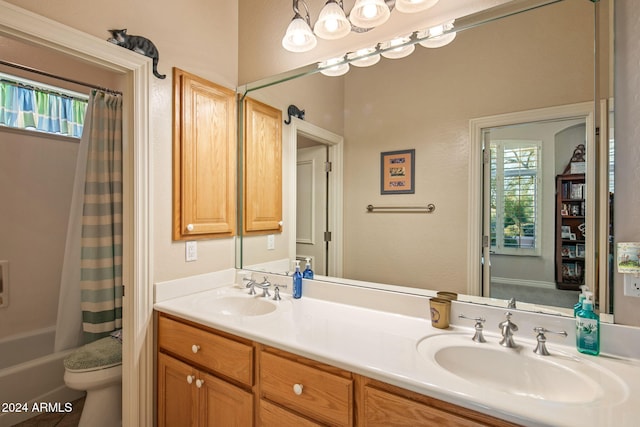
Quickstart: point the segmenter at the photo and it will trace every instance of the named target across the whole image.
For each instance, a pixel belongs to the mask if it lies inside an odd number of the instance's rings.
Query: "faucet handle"
[[[533,352],[539,355],[546,356],[550,354],[546,347],[546,338],[545,333],[550,333],[567,337],[567,331],[552,331],[547,329],[543,327],[534,327],[533,330],[537,335],[536,337],[537,341],[537,344]]]
[[[474,318],[465,316],[464,314],[460,314],[458,317],[463,319],[472,320],[476,322],[474,326],[475,330],[475,333],[472,339],[475,342],[483,343],[487,341],[486,340],[483,335],[483,324],[487,320],[481,317]]]

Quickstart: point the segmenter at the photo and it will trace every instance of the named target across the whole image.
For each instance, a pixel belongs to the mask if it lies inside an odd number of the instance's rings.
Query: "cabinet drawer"
[[[260,400],[259,417],[261,427],[278,427],[285,426],[308,427],[319,427],[323,425],[312,421],[311,421],[272,403],[266,400]]]
[[[262,397],[326,424],[344,426],[351,426],[353,422],[353,379],[346,378],[288,359],[263,351],[260,360],[260,380]],[[298,394],[294,390],[294,385],[301,385],[303,390]]]
[[[158,343],[161,350],[167,351],[183,359],[198,365],[210,371],[237,381],[248,386],[253,386],[253,347],[249,345],[187,325],[160,315],[158,322]]]

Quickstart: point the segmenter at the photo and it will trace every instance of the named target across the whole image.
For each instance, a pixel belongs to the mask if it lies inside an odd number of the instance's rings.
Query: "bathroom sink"
[[[219,314],[230,316],[258,316],[268,314],[276,310],[277,305],[270,300],[260,297],[242,294],[234,295],[213,296],[198,300],[196,304],[196,310],[203,312]]]
[[[451,377],[458,379],[457,383],[463,387],[467,385],[484,390],[492,390],[514,396],[563,403],[583,403],[596,401],[606,397],[607,401],[623,399],[625,393],[625,389],[620,379],[612,373],[576,355],[561,352],[556,349],[551,349],[551,356],[540,356],[533,353],[534,344],[519,342],[516,349],[504,348],[498,344],[499,337],[487,337],[487,343],[476,343],[471,340],[471,335],[454,333],[433,335],[425,338],[418,343],[417,350],[421,356]]]

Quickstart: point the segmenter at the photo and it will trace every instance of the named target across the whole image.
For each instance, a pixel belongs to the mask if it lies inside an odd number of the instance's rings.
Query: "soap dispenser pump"
[[[593,294],[590,292],[585,292],[585,298],[583,302],[582,308],[576,315],[576,342],[577,350],[582,353],[592,355],[598,355],[600,351],[599,334],[599,317],[593,310]]]
[[[312,269],[311,268],[310,258],[308,256],[306,259],[305,257],[306,263],[306,264],[305,268],[303,272],[303,278],[308,279],[313,279],[314,277],[314,273]]]
[[[581,292],[579,296],[578,302],[574,305],[574,316],[575,318],[577,314],[582,308],[583,302],[585,299],[586,293],[588,292],[588,288],[587,285],[582,285],[581,287],[580,285]]]
[[[295,271],[293,274],[293,299],[297,299],[301,298],[302,294],[302,280],[303,276],[300,270],[300,260],[295,260],[296,264]]]

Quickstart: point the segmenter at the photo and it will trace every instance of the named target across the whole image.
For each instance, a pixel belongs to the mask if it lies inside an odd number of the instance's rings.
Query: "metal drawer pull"
[[[194,229],[194,225],[192,224],[188,224],[186,228],[187,228],[187,231],[193,231]]]
[[[293,389],[294,393],[297,395],[301,395],[303,391],[303,385],[301,384],[294,384]]]
[[[193,353],[195,354],[196,353],[200,350],[200,346],[195,344],[191,347]]]
[[[201,388],[204,383],[204,380],[198,379],[196,381],[196,386],[197,388]]]
[[[195,377],[191,375],[187,375],[187,382],[188,384],[192,384],[194,378]]]

